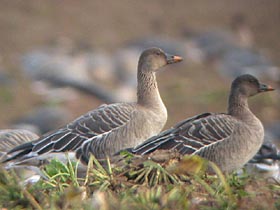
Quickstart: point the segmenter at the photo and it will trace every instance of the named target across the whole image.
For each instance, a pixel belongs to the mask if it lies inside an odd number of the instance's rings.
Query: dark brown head
[[[244,74],[244,75],[239,76],[232,82],[232,86],[231,87],[232,91],[237,91],[241,94],[248,97],[253,96],[261,92],[272,91],[275,89],[270,86],[265,84],[261,84],[258,80],[258,79],[253,76],[248,74]]]
[[[144,71],[155,71],[164,66],[168,64],[176,63],[181,61],[183,60],[181,57],[173,55],[169,55],[159,48],[150,48],[142,52],[142,53],[139,60],[139,68]]]

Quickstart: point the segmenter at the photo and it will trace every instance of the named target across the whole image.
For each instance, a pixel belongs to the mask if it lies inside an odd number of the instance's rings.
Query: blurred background
[[[213,0],[209,1],[197,0],[159,0],[147,1],[125,0],[120,1],[108,0],[99,1],[89,0],[78,1],[74,0],[12,0],[1,0],[0,17],[0,128],[25,127],[41,134],[61,126],[103,103],[135,100],[136,76],[137,61],[142,50],[154,46],[161,47],[167,52],[180,55],[185,58],[182,63],[169,66],[157,74],[161,94],[169,113],[169,119],[166,128],[185,118],[203,112],[226,112],[228,92],[231,82],[236,76],[246,72],[256,76],[262,81],[275,87],[276,91],[258,95],[250,100],[251,108],[265,125],[269,138],[280,139],[280,96],[279,92],[280,80],[280,44],[279,40],[280,0]]]

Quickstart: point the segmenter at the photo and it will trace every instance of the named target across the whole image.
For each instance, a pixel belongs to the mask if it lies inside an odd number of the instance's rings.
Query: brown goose
[[[130,150],[132,153],[141,155],[148,154],[156,150],[164,149],[165,150],[175,150],[182,154],[196,154],[216,163],[223,171],[228,172],[232,171],[242,166],[252,158],[257,152],[263,143],[264,133],[263,125],[257,117],[250,111],[248,104],[248,97],[253,96],[261,92],[270,91],[274,89],[272,87],[262,84],[254,77],[250,75],[243,75],[236,78],[232,83],[228,106],[228,114],[223,114],[205,113],[185,120],[179,123],[171,129],[164,131],[158,135],[149,139],[135,148]]]
[[[82,160],[82,162],[87,162],[91,153],[98,158],[102,158],[109,156],[122,149],[135,146],[141,143],[146,139],[159,133],[165,124],[167,117],[167,112],[160,96],[156,80],[156,71],[165,65],[179,62],[183,59],[178,56],[168,55],[158,48],[152,48],[146,50],[141,54],[138,65],[138,80],[137,95],[138,99],[136,103],[118,103],[107,105],[103,105],[96,109],[91,111],[75,120],[64,127],[44,135],[35,141],[18,146],[8,152],[13,156],[5,161],[15,160],[19,162],[53,152],[65,152],[70,151],[76,153],[76,157]]]
[[[0,130],[0,156],[4,154],[16,146],[20,145],[27,142],[38,139],[39,137],[38,135],[27,130],[19,129],[7,129],[3,130]]]

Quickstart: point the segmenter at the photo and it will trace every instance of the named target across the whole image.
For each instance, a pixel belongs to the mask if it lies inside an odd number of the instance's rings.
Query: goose
[[[7,153],[8,151],[18,145],[38,139],[39,137],[38,135],[30,131],[22,129],[2,129],[4,130],[0,130],[0,161],[5,159],[10,156]],[[35,183],[40,180],[41,177],[45,177],[45,175],[38,170],[40,169],[35,169],[31,167],[13,167],[14,172],[20,177],[20,181],[19,184],[23,183],[24,185],[28,184]],[[9,170],[11,168],[5,167],[5,169]],[[22,183],[21,180],[25,180]]]
[[[5,130],[0,130],[0,156],[2,156],[3,155],[16,146],[39,138],[40,137],[36,134],[27,130],[21,129],[3,129]]]
[[[261,122],[251,111],[248,105],[248,98],[262,92],[275,90],[272,87],[261,83],[252,75],[245,74],[238,77],[232,82],[228,103],[228,109],[227,113],[204,113],[184,120],[176,125],[172,128],[162,132],[156,136],[152,137],[136,147],[128,150],[132,153],[138,155],[143,155],[151,153],[157,150],[173,150],[178,152],[183,155],[187,154],[198,155],[217,164],[223,172],[230,172],[241,167],[246,163],[257,153],[263,142],[264,136],[264,129]]]
[[[263,144],[255,156],[247,163],[245,165],[242,169],[237,170],[237,174],[243,176],[244,172],[249,175],[252,175],[256,177],[261,177],[273,182],[276,180],[278,183],[280,179],[280,168],[279,166],[280,154],[275,144],[265,138],[264,137],[264,142]]]
[[[151,48],[142,52],[138,65],[138,73],[137,102],[129,103],[118,103],[106,105],[102,105],[61,128],[48,133],[39,138],[38,140],[17,146],[8,152],[11,156],[3,162],[13,161],[15,163],[20,163],[31,158],[41,156],[45,154],[67,152],[75,152],[77,159],[84,163],[87,163],[91,154],[100,159],[110,156],[122,149],[135,146],[141,143],[148,138],[159,133],[165,124],[167,119],[167,110],[161,98],[158,88],[155,73],[162,67],[174,63],[182,61],[181,57],[167,54],[159,48]]]
[[[271,142],[267,141],[265,141],[257,153],[249,162],[250,163],[265,163],[269,164],[274,161],[279,160],[280,160],[280,153],[276,145]]]

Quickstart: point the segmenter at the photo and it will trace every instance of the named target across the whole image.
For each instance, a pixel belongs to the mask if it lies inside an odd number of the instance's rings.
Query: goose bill
[[[274,89],[272,86],[264,84],[260,84],[259,89],[260,92],[273,91]]]
[[[170,64],[180,62],[184,59],[183,58],[179,56],[173,55],[166,54],[168,55],[166,55],[167,57],[167,64]]]

